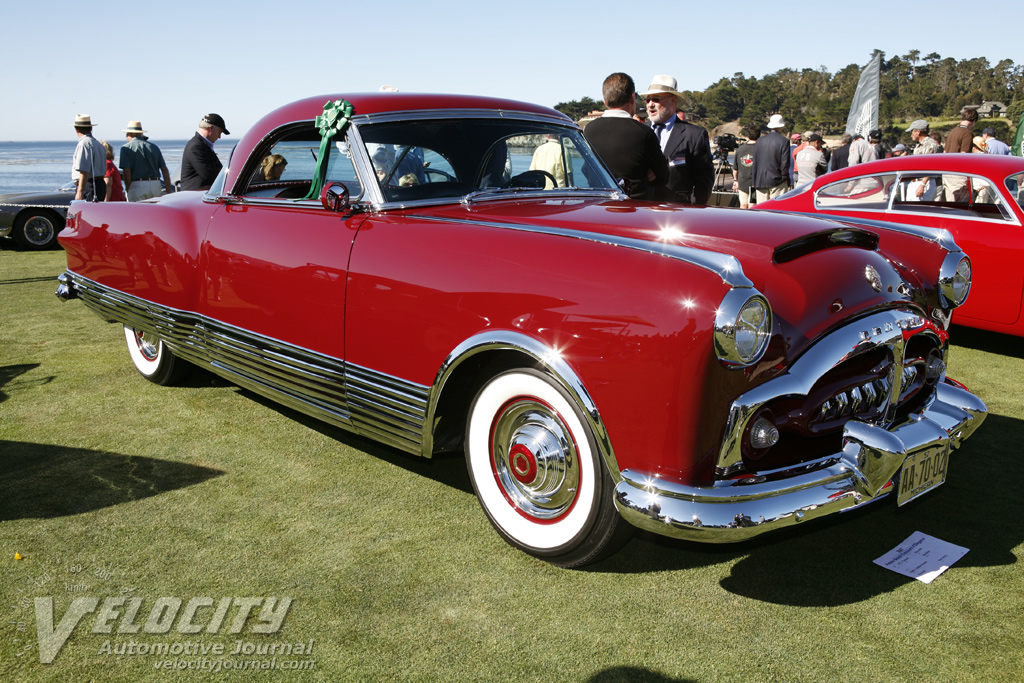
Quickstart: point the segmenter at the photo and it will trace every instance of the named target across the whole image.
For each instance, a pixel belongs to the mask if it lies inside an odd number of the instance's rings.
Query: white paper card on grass
[[[893,550],[874,560],[874,563],[898,573],[926,583],[930,583],[967,553],[969,549],[949,543],[920,532],[915,532]]]

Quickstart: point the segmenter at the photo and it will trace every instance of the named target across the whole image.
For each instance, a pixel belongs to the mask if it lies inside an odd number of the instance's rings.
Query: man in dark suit
[[[223,135],[228,135],[224,119],[217,114],[208,114],[200,121],[198,131],[192,139],[187,143],[183,153],[180,177],[180,190],[206,190],[210,188],[222,168],[222,164],[214,151],[213,144]]]
[[[630,194],[631,199],[653,199],[656,189],[663,187],[669,177],[668,167],[654,134],[651,129],[633,118],[636,110],[635,84],[631,77],[623,73],[613,73],[605,79],[602,93],[606,109],[602,116],[588,123],[584,130],[585,137],[616,178],[629,180],[631,185]]]
[[[645,98],[650,125],[658,137],[661,148],[669,166],[669,178],[665,191],[657,198],[662,200],[695,205],[706,205],[711,197],[714,179],[714,166],[707,129],[685,121],[685,114],[677,109],[683,95],[678,92],[676,79],[667,75],[659,75],[654,77],[648,91],[640,94]]]

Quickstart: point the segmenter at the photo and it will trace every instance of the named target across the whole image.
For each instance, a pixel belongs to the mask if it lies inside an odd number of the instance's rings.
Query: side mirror
[[[322,205],[326,210],[334,212],[342,212],[348,210],[350,203],[350,197],[348,188],[342,183],[334,181],[325,184],[320,193],[320,201]]]
[[[620,188],[625,194],[630,195],[632,194],[632,183],[630,179],[626,178],[617,178],[617,183]]]

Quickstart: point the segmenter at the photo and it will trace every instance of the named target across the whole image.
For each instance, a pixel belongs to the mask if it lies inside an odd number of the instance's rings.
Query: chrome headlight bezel
[[[716,355],[725,366],[732,368],[741,368],[748,367],[759,361],[766,351],[771,336],[773,324],[773,315],[767,299],[756,290],[748,288],[736,288],[727,293],[716,311],[714,341]]]
[[[973,268],[969,257],[961,251],[948,253],[939,269],[938,286],[942,305],[947,308],[955,308],[961,306],[967,299],[970,291],[973,277]]]

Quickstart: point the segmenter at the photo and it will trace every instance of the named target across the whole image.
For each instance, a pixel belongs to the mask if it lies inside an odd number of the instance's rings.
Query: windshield
[[[588,146],[579,130],[543,122],[483,119],[456,119],[369,124],[360,126],[359,130],[385,200],[400,202],[423,199],[458,198],[473,192],[508,189],[521,189],[556,192],[568,188],[618,192],[619,188]]]

